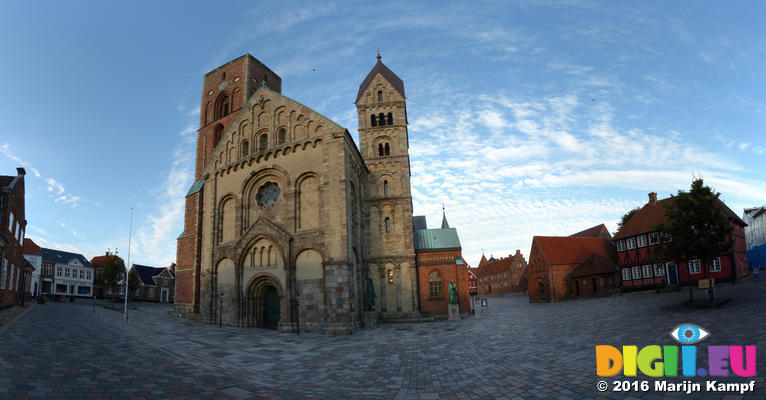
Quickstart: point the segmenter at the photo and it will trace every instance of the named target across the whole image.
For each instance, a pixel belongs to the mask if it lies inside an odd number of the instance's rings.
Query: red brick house
[[[523,291],[522,278],[528,264],[518,249],[515,254],[497,259],[491,256],[488,260],[483,254],[477,269],[477,279],[478,291],[480,295],[495,294]]]
[[[617,273],[617,258],[612,242],[605,237],[598,226],[567,237],[536,236],[533,238],[528,269],[528,295],[531,302],[559,301],[578,296],[596,295],[608,292],[619,285]],[[598,237],[587,237],[592,234]]]
[[[701,265],[700,259],[691,258],[678,264],[670,260],[655,261],[654,245],[660,240],[655,226],[668,222],[664,205],[671,204],[673,197],[657,200],[657,194],[653,192],[649,194],[649,202],[640,209],[615,235],[613,241],[616,247],[623,288],[630,289],[652,288],[667,285],[681,285],[707,278],[705,266]],[[728,240],[729,248],[710,264],[710,277],[718,281],[735,281],[748,273],[748,267],[744,229],[747,224],[719,199],[722,210],[726,215],[732,228]]]
[[[136,270],[140,279],[139,287],[131,290],[137,300],[167,303],[173,303],[175,298],[175,263],[166,268],[155,268],[155,267],[133,264],[131,270]]]
[[[19,303],[23,296],[27,295],[27,285],[31,280],[32,268],[23,255],[23,240],[27,222],[25,218],[25,188],[24,183],[25,169],[17,168],[17,176],[0,176],[0,308]]]
[[[448,288],[450,281],[454,281],[458,289],[458,300],[460,313],[467,313],[471,311],[470,299],[468,285],[468,267],[462,257],[462,249],[456,229],[450,227],[444,214],[441,228],[433,229],[428,229],[425,216],[413,216],[414,234],[414,242],[418,280],[420,312],[424,315],[446,315],[449,301]]]
[[[89,261],[94,268],[94,293],[97,298],[102,298],[106,295],[108,297],[117,296],[116,289],[114,294],[109,293],[104,286],[104,282],[101,275],[103,268],[110,262],[115,259],[121,261],[124,266],[124,260],[108,249],[103,256],[98,256],[94,257]]]
[[[471,268],[470,265],[467,269],[468,281],[468,287],[469,293],[470,295],[474,295],[478,294],[477,287],[477,277],[475,272],[476,268]]]

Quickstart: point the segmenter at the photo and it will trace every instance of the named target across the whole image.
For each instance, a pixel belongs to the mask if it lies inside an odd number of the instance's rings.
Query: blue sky
[[[660,199],[687,187],[696,175],[722,193],[721,198],[741,216],[743,208],[766,204],[766,98],[766,31],[764,2],[591,2],[587,1],[483,2],[340,2],[323,4],[273,1],[212,3],[171,1],[153,2],[33,2],[6,3],[0,17],[0,121],[0,174],[13,175],[18,165],[27,168],[27,235],[42,246],[80,252],[90,258],[110,248],[127,257],[130,208],[135,209],[131,262],[164,267],[175,260],[176,238],[182,229],[183,196],[191,183],[202,79],[206,71],[248,52],[282,76],[284,93],[334,120],[358,137],[354,101],[359,84],[374,64],[378,47],[386,64],[404,80],[407,95],[414,213],[427,215],[431,227],[439,224],[443,202],[451,225],[458,229],[465,259],[475,267],[482,253],[507,256],[519,249],[528,256],[532,235],[567,235],[603,222],[613,232],[622,213],[647,201],[647,192],[658,191]]]

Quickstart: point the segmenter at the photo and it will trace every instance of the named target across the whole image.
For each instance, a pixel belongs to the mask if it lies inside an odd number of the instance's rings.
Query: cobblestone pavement
[[[223,328],[167,316],[168,305],[138,304],[126,324],[119,313],[98,307],[94,315],[88,305],[50,303],[31,310],[10,326],[0,339],[0,398],[25,395],[49,398],[245,398],[486,399],[510,398],[551,399],[645,398],[766,399],[766,313],[766,283],[719,287],[719,296],[734,298],[721,308],[696,310],[680,307],[689,291],[658,294],[640,293],[596,299],[584,299],[552,304],[531,304],[519,294],[489,299],[489,310],[458,322],[386,324],[348,336],[309,334],[296,335],[256,329]],[[667,333],[683,322],[693,322],[712,333],[700,346],[698,366],[707,366],[706,345],[758,345],[757,378],[723,378],[727,382],[755,382],[756,391],[745,394],[704,392],[704,380],[715,378],[691,378],[695,382],[703,382],[702,393],[600,393],[596,390],[595,345],[675,345]],[[626,380],[650,380],[642,376]],[[623,378],[619,375],[608,382]]]

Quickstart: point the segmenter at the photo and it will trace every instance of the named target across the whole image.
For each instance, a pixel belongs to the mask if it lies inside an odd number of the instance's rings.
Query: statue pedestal
[[[459,305],[448,305],[448,320],[452,321],[453,320],[460,320],[461,318],[459,312]]]
[[[378,327],[379,320],[379,316],[377,312],[375,311],[365,311],[364,314],[364,326],[367,328],[374,328]]]

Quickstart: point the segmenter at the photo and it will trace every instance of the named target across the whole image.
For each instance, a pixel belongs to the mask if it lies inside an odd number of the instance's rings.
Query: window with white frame
[[[659,240],[659,237],[657,232],[653,232],[648,235],[649,244],[651,245],[655,245],[658,244]]]
[[[642,267],[643,271],[643,275],[644,277],[649,278],[653,276],[652,273],[652,265],[643,265]]]
[[[655,276],[660,277],[665,276],[665,268],[664,264],[660,263],[658,263],[654,265],[654,270]]]
[[[64,277],[70,277],[70,270],[69,268],[65,268],[64,271]]]
[[[91,280],[91,271],[87,271],[86,276],[86,280]]]
[[[9,225],[8,229],[10,233],[11,232],[13,231],[14,217],[13,212],[10,212],[9,215]]]
[[[713,272],[720,272],[721,270],[721,266],[720,257],[717,257],[717,258],[713,260],[711,266],[710,271]]]
[[[646,235],[639,235],[637,238],[637,246],[640,247],[646,247],[647,245],[647,240]]]
[[[672,235],[669,233],[663,233],[663,238],[665,242],[672,242]]]
[[[635,237],[631,237],[626,240],[626,245],[628,250],[635,249],[636,247],[636,242]]]
[[[59,277],[63,276],[62,275],[62,269],[61,267],[57,267],[56,270],[56,275]]]
[[[79,278],[81,279],[85,279],[84,276],[85,276],[84,271],[85,270],[80,269],[79,272]]]
[[[620,251],[625,251],[625,241],[623,240],[619,240],[616,242],[617,250]]]
[[[148,297],[154,297],[154,289],[155,288],[152,287],[148,288]]]
[[[634,266],[636,267],[632,267],[632,271],[633,279],[640,279],[642,278],[641,271],[641,267],[639,266]]]
[[[692,274],[697,274],[701,273],[700,263],[700,259],[691,259],[693,260],[689,260],[688,264],[689,266],[689,272]]]
[[[9,290],[14,290],[16,289],[14,283],[14,281],[16,270],[13,264],[11,264],[10,267],[10,273]]]
[[[622,278],[624,281],[631,280],[631,272],[630,268],[626,268],[628,267],[622,269]]]

